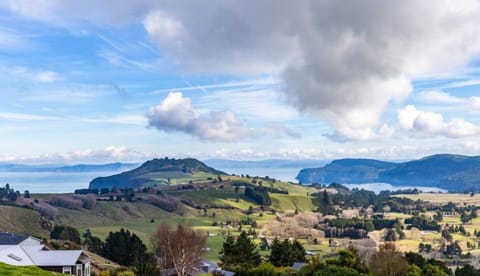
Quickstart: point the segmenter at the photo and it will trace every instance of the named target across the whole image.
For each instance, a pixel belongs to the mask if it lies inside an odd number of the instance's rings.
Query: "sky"
[[[0,162],[33,163],[74,163],[137,162],[156,157],[220,158],[242,160],[279,159],[315,159],[328,160],[347,157],[376,158],[386,160],[406,160],[438,153],[480,155],[480,15],[480,1],[465,0],[449,1],[360,1],[308,0],[295,2],[283,0],[243,1],[202,1],[122,0],[116,1],[6,0],[0,3]]]

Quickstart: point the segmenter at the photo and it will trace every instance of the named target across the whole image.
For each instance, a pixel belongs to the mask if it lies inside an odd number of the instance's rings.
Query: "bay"
[[[75,189],[88,188],[89,182],[93,179],[100,176],[107,176],[118,173],[120,171],[103,171],[101,172],[0,172],[0,185],[3,186],[7,183],[11,186],[10,187],[23,193],[26,189],[31,193],[73,193]]]

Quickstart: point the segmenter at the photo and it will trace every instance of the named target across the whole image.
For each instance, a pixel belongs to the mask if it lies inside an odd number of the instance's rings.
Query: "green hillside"
[[[13,266],[5,264],[0,262],[0,275],[5,276],[43,276],[60,275],[64,275],[66,274],[61,274],[49,272],[41,269],[35,266]]]
[[[225,173],[214,169],[197,160],[192,158],[182,159],[154,159],[146,162],[139,167],[135,169],[118,174],[106,177],[100,177],[93,179],[90,183],[89,188],[95,189],[108,188],[137,188],[147,186],[173,184],[177,182],[183,182],[205,180],[215,178],[219,175],[224,175]]]
[[[48,228],[48,222],[41,218],[40,214],[36,211],[30,209],[12,206],[6,206],[0,205],[0,231],[9,231],[17,233],[23,233],[33,235],[39,237],[47,237],[50,232],[43,228]]]
[[[467,156],[447,154],[436,154],[438,155],[429,156],[416,160],[406,162],[394,163],[368,159],[346,159],[336,160],[325,166],[320,168],[302,169],[296,178],[303,183],[319,183],[328,184],[333,182],[349,184],[352,183],[368,183],[383,182],[398,185],[434,186],[448,190],[461,192],[466,191],[480,191],[480,156]]]

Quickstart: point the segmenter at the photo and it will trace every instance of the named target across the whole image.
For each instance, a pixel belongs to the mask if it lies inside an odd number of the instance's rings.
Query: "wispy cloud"
[[[52,82],[60,80],[61,78],[57,72],[51,71],[43,71],[41,72],[40,72],[35,75],[35,79],[36,79],[41,82]]]
[[[0,119],[8,120],[21,121],[42,121],[61,120],[61,118],[57,117],[48,116],[33,114],[20,113],[10,112],[1,112],[0,110]]]

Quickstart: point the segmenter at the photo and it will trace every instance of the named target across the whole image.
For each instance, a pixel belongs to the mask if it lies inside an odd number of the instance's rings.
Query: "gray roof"
[[[308,264],[304,262],[294,262],[292,266],[293,271],[294,270],[298,270],[297,271],[301,269],[304,266]]]
[[[20,243],[29,237],[28,235],[18,234],[7,232],[0,232],[0,245],[15,245]]]
[[[30,246],[22,248],[28,255],[32,260],[35,265],[40,266],[72,266],[76,264],[82,252],[81,250],[44,250],[43,246]]]

